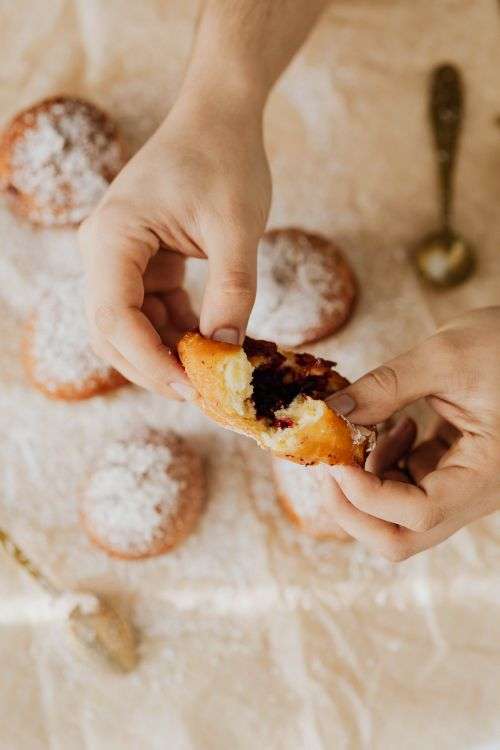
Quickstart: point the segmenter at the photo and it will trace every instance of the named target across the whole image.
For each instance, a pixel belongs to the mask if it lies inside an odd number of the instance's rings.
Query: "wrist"
[[[194,58],[189,67],[178,98],[178,102],[183,103],[198,104],[198,108],[208,109],[235,117],[242,117],[254,119],[261,119],[269,91],[264,82],[234,62],[224,65],[223,61],[214,61],[209,64],[203,64]]]
[[[262,130],[263,114],[266,96],[262,90],[245,80],[233,71],[232,75],[224,75],[216,69],[206,69],[198,76],[195,69],[190,68],[174,106],[167,119],[170,123],[175,117],[194,124],[198,123],[204,128],[216,129],[218,125],[225,124],[240,131],[242,136],[248,131]]]
[[[220,108],[249,116],[262,117],[263,110],[273,82],[265,66],[262,54],[258,54],[253,44],[243,43],[240,33],[236,34],[230,14],[222,2],[212,2],[208,1],[199,26],[194,48],[181,91],[180,99],[198,99],[208,104],[212,101]]]

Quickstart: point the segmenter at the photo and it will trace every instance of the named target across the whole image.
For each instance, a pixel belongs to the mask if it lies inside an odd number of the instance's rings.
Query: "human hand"
[[[204,335],[234,343],[242,341],[255,296],[256,249],[267,219],[271,192],[270,176],[262,139],[262,103],[249,95],[241,102],[234,96],[228,98],[219,85],[203,94],[200,90],[182,95],[162,126],[126,166],[108,190],[100,205],[81,227],[80,240],[86,274],[86,305],[94,350],[132,382],[172,398],[192,398],[195,394],[172,349],[184,331],[198,325],[183,284],[185,257],[205,258],[208,262],[208,279],[204,293],[199,326]]]
[[[366,375],[330,400],[330,406],[356,423],[367,424],[381,422],[403,407],[423,397],[443,420],[433,437],[410,451],[416,430],[411,420],[404,420],[380,442],[367,463],[366,470],[357,467],[337,466],[328,468],[331,499],[336,509],[339,525],[348,533],[376,552],[393,561],[403,560],[439,543],[467,524],[500,508],[500,365],[498,354],[500,347],[500,308],[489,308],[471,312],[452,321],[438,330],[436,334],[406,353]],[[398,468],[401,457],[409,451],[406,463],[408,478]]]

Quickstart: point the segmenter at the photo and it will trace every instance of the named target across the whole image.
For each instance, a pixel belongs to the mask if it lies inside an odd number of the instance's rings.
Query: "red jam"
[[[281,430],[294,425],[293,420],[275,418],[275,411],[288,407],[298,394],[305,394],[317,399],[323,399],[332,392],[330,380],[334,363],[306,353],[294,355],[295,368],[286,363],[286,357],[279,352],[275,344],[271,342],[256,340],[246,337],[243,347],[248,359],[257,358],[263,360],[254,370],[252,379],[253,391],[252,399],[254,403],[257,417],[268,420],[271,425]]]

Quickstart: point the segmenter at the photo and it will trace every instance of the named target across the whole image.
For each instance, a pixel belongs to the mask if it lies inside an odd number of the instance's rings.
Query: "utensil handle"
[[[453,180],[455,167],[457,147],[462,124],[463,106],[463,87],[459,69],[449,64],[438,66],[433,72],[431,85],[430,108],[430,117],[438,159],[438,170],[440,185],[441,211],[443,231],[450,232],[451,215],[453,199]]]
[[[0,545],[11,559],[12,559],[22,566],[30,576],[38,582],[45,590],[54,595],[58,593],[57,589],[50,582],[15,543],[5,531],[0,528]]]

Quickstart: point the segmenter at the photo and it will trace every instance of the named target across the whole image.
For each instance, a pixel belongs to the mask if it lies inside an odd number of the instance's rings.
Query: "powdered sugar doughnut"
[[[43,100],[18,114],[7,127],[0,142],[0,183],[10,196],[12,208],[34,223],[46,226],[78,224],[89,214],[126,161],[125,149],[116,127],[105,113],[89,102],[69,97],[60,96]]]
[[[333,243],[321,236],[291,228],[266,232],[259,245],[258,255],[257,296],[248,327],[249,336],[274,341],[280,345],[294,347],[319,339],[336,331],[348,318],[352,310],[356,292],[355,277],[348,263]]]
[[[28,378],[35,387],[50,398],[65,400],[81,400],[117,388],[127,382],[124,377],[95,354],[91,348],[84,309],[83,292],[83,281],[77,277],[57,282],[52,288],[41,295],[40,301],[27,323],[23,348],[23,359]]]
[[[119,440],[108,445],[103,452],[82,493],[80,510],[82,523],[91,540],[111,556],[126,559],[138,559],[162,554],[186,537],[193,528],[201,513],[205,500],[204,480],[201,459],[189,449],[184,440],[172,432],[161,433],[151,430],[145,430],[127,439]]]
[[[281,459],[273,458],[273,473],[280,505],[289,520],[306,534],[317,539],[335,538],[346,541],[352,538],[336,523],[335,514],[329,504],[325,490],[325,481],[322,468],[318,466],[304,466]]]

